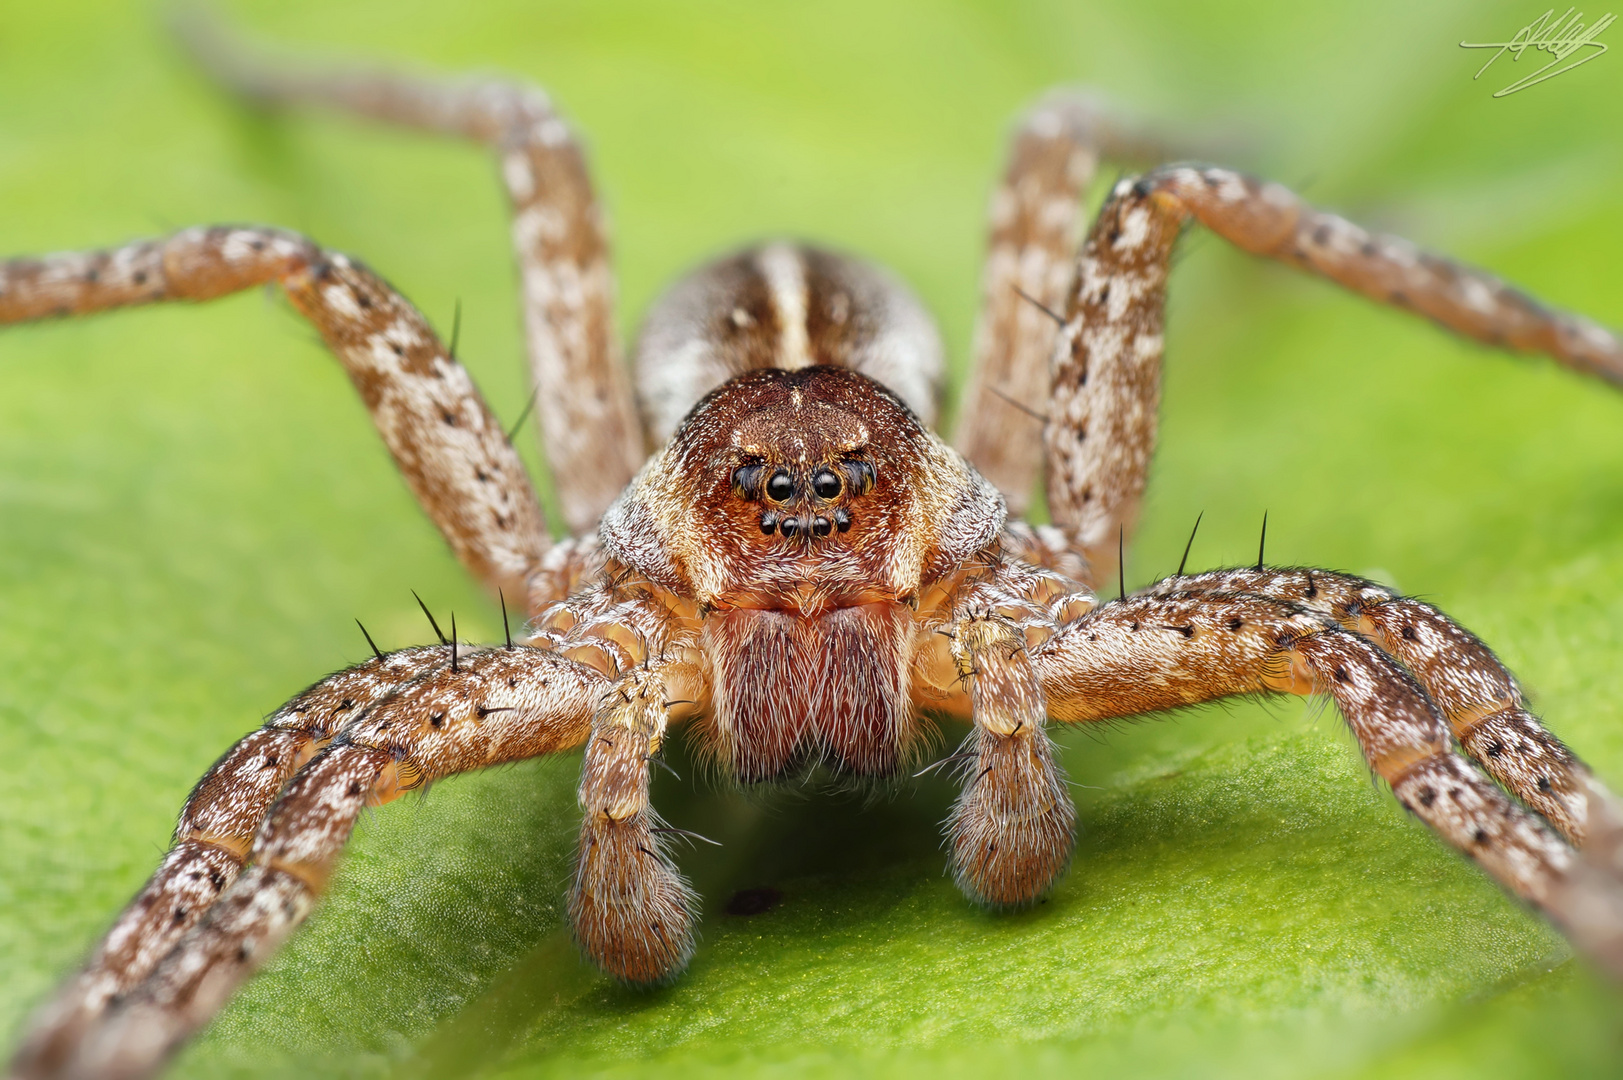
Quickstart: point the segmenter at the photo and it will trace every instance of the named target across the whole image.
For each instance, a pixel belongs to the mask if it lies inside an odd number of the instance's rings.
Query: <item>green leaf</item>
[[[1198,710],[1148,724],[1058,733],[1085,825],[1072,869],[1046,904],[1016,916],[978,912],[944,878],[938,827],[953,792],[929,780],[873,802],[811,789],[744,797],[661,776],[655,799],[670,820],[725,843],[682,857],[706,898],[702,947],[684,979],[652,994],[619,989],[577,959],[561,916],[575,832],[574,756],[453,780],[366,819],[331,895],[305,930],[176,1064],[175,1075],[457,1076],[956,1075],[1124,1073],[1137,1076],[1614,1076],[1623,1065],[1622,1003],[1546,928],[1400,812],[1363,766],[1335,714],[1291,702]],[[616,233],[626,332],[660,287],[701,257],[759,234],[804,235],[871,255],[903,272],[937,313],[960,372],[972,328],[985,205],[1009,117],[1047,84],[1088,81],[1152,118],[1255,133],[1235,163],[1300,186],[1316,201],[1489,267],[1545,299],[1620,326],[1622,64],[1610,55],[1504,100],[1490,96],[1541,59],[1481,65],[1458,41],[1506,38],[1537,12],[1503,4],[1250,5],[1236,12],[1187,3],[760,3],[346,4],[254,0],[230,14],[253,33],[313,51],[454,70],[500,68],[544,84],[587,136]],[[199,307],[142,310],[0,332],[0,961],[0,1022],[14,1032],[154,867],[188,786],[224,747],[303,684],[366,655],[354,616],[387,648],[425,639],[410,588],[485,638],[501,625],[412,504],[341,373],[282,304],[246,295]],[[1623,785],[1623,446],[1618,395],[1544,363],[1505,358],[1194,236],[1173,280],[1162,443],[1128,584],[1170,572],[1197,511],[1206,511],[1191,566],[1250,561],[1265,508],[1271,561],[1335,566],[1379,577],[1437,602],[1500,648],[1554,728],[1616,786]],[[262,220],[367,258],[445,328],[461,299],[463,353],[499,414],[515,419],[526,394],[503,209],[488,157],[477,149],[307,114],[267,120],[224,100],[188,67],[144,6],[86,2],[8,10],[0,46],[0,252],[85,248],[200,222]],[[782,894],[764,914],[726,915],[730,897],[752,887]]]

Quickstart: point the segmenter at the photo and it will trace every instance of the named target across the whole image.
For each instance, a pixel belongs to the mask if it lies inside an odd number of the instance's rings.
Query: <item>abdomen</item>
[[[876,380],[900,397],[927,427],[936,421],[943,368],[941,343],[933,320],[913,293],[897,279],[871,264],[816,248],[779,242],[748,249],[704,266],[678,282],[657,301],[647,317],[636,350],[636,376],[644,417],[653,443],[666,443],[680,422],[703,396],[743,372],[760,368],[792,369],[821,364],[850,368]]]

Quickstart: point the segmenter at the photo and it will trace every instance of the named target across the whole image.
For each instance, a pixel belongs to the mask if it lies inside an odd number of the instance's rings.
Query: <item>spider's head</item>
[[[815,366],[796,370],[764,369],[741,375],[704,398],[604,517],[600,532],[611,553],[661,584],[705,604],[754,607],[822,608],[913,596],[921,585],[948,572],[992,542],[1003,525],[1005,508],[998,492],[880,384],[846,368]]]

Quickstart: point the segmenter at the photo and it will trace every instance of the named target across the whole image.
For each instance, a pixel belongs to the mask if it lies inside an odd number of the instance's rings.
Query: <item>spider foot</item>
[[[657,820],[650,810],[628,819],[617,821],[605,815],[590,815],[582,827],[580,861],[568,904],[576,938],[585,955],[615,978],[634,984],[656,984],[671,980],[685,969],[694,952],[694,893],[663,853],[652,830]]]
[[[969,736],[967,783],[948,820],[954,878],[961,890],[976,903],[993,908],[1025,907],[1043,896],[1068,865],[1074,844],[1076,812],[1053,757],[1051,741],[1039,728],[1006,737],[981,729]]]

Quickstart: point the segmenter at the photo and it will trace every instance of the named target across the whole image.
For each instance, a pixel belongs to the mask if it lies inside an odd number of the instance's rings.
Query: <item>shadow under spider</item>
[[[701,946],[691,974],[670,987],[647,990],[617,986],[579,957],[562,913],[575,856],[577,753],[442,785],[414,815],[411,804],[383,811],[366,825],[353,880],[329,899],[330,920],[319,919],[289,951],[288,985],[340,982],[348,987],[319,991],[324,999],[354,995],[368,1000],[335,1038],[307,1031],[304,1045],[365,1044],[427,1031],[398,1067],[408,1077],[467,1075],[496,1064],[522,1045],[531,1054],[576,1027],[568,1013],[629,1017],[667,1004],[697,977],[731,936],[815,932],[805,919],[832,925],[872,922],[926,890],[947,896],[959,921],[1007,923],[1011,915],[981,913],[960,898],[946,874],[941,828],[959,784],[944,768],[877,794],[838,789],[815,776],[785,788],[721,791],[706,783],[704,769],[677,737],[666,752],[673,771],[655,770],[653,800],[670,826],[701,834],[721,847],[671,834],[673,856],[702,897]],[[1082,818],[1077,868],[1060,887],[1057,903],[1088,902],[1088,859],[1121,860],[1137,850],[1160,861],[1236,842],[1230,833],[1252,815],[1198,814],[1179,820],[1179,803],[1208,788],[1246,783],[1241,776],[1208,775],[1161,798],[1159,765],[1175,770],[1187,761],[1205,775],[1211,766],[1194,763],[1216,744],[1232,744],[1264,730],[1279,740],[1306,729],[1298,720],[1204,709],[1152,724],[1117,727],[1091,738],[1057,728]],[[373,974],[335,970],[334,959],[351,952],[363,937]],[[1317,808],[1296,805],[1304,793],[1284,791],[1261,800],[1271,808],[1312,812]],[[954,725],[927,755],[926,764],[953,753],[962,730]],[[1024,918],[1042,919],[1056,908],[1041,905]],[[262,1006],[246,1014],[248,1024],[263,1024]],[[1150,772],[1120,788],[1123,773]],[[397,973],[379,987],[378,967]]]

